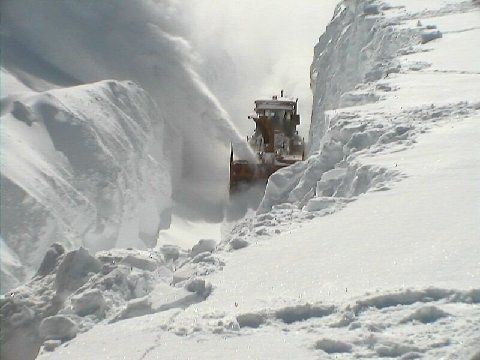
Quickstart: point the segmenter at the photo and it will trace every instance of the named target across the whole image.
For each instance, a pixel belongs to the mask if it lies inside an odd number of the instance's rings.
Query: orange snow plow
[[[255,113],[247,117],[254,121],[256,126],[253,135],[246,140],[256,155],[255,162],[234,158],[233,146],[230,157],[230,193],[240,191],[258,183],[265,184],[273,173],[282,168],[304,159],[304,141],[298,134],[296,128],[300,123],[300,117],[297,112],[298,99],[284,97],[282,89],[280,97],[274,96],[270,99],[260,99],[255,101]]]

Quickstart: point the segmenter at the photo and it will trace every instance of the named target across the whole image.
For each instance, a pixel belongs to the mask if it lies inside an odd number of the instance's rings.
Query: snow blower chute
[[[296,128],[300,123],[300,117],[297,112],[298,99],[284,97],[282,89],[280,97],[274,96],[270,99],[260,99],[255,101],[255,112],[247,118],[254,120],[256,125],[255,130],[251,138],[247,138],[247,142],[256,154],[256,162],[234,159],[233,146],[231,150],[230,163],[230,192],[233,193],[258,183],[266,183],[271,174],[282,168],[304,159],[304,141],[298,134]]]

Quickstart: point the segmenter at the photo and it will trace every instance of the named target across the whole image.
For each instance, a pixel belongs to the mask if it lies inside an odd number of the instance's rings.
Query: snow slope
[[[132,250],[128,262],[125,254],[96,255],[105,259],[105,270],[85,278],[81,286],[70,289],[60,307],[58,318],[32,309],[40,308],[36,289],[63,290],[46,283],[60,283],[63,258],[58,258],[50,272],[4,300],[3,313],[11,331],[21,332],[22,324],[45,322],[40,333],[35,333],[37,344],[47,339],[39,359],[87,359],[226,358],[238,359],[321,358],[477,359],[480,354],[479,224],[480,137],[480,75],[478,69],[478,33],[479,8],[474,2],[390,0],[388,5],[346,0],[339,4],[335,16],[316,49],[311,79],[316,101],[311,133],[311,155],[306,161],[272,175],[258,213],[239,222],[221,244],[204,239],[187,254],[167,247],[149,254],[155,263],[131,259],[146,256]],[[113,300],[123,294],[121,278],[134,276],[140,266],[155,274],[144,291],[110,301],[106,313],[84,316],[76,310],[74,297],[84,297],[87,290],[102,289],[105,279],[119,272],[118,288],[104,294]],[[61,324],[76,330],[73,340],[58,339],[51,324]],[[441,54],[462,54],[460,62]],[[358,68],[361,75],[344,76]],[[464,41],[470,41],[470,52],[466,52]],[[159,270],[165,265],[172,273]],[[132,290],[138,282],[132,279]]]
[[[186,359],[207,358],[211,359],[278,358],[381,358],[473,359],[479,350],[480,293],[477,285],[480,274],[478,263],[479,253],[477,241],[480,232],[477,225],[479,192],[475,185],[479,179],[478,144],[472,149],[458,149],[458,140],[474,144],[480,133],[477,127],[480,115],[467,120],[437,128],[419,138],[416,146],[411,150],[381,155],[366,161],[389,166],[397,162],[409,176],[389,191],[370,193],[336,214],[315,219],[301,228],[279,236],[253,237],[249,247],[233,253],[218,252],[217,256],[225,263],[224,269],[204,278],[213,284],[213,292],[205,301],[181,310],[176,308],[120,322],[113,325],[101,324],[72,340],[68,345],[39,357],[49,359],[76,358],[94,359],[98,357],[152,359],[160,357]],[[461,196],[455,191],[444,190],[465,189]]]
[[[55,242],[63,243],[69,249],[86,246],[94,251],[119,246],[151,247],[155,245],[158,229],[168,226],[171,203],[171,182],[163,151],[162,135],[165,125],[159,109],[145,91],[131,82],[104,81],[97,83],[36,93],[29,92],[4,98],[2,102],[2,246],[2,282],[2,290],[10,289],[18,280],[22,281],[36,270],[49,246]],[[6,261],[8,253],[23,267],[14,267]]]

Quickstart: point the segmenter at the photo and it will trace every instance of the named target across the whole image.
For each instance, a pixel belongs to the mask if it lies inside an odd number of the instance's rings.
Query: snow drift
[[[4,98],[2,104],[2,234],[5,247],[2,247],[2,261],[9,254],[24,266],[16,267],[2,262],[2,289],[7,289],[33,271],[39,264],[47,248],[54,242],[59,242],[70,248],[85,246],[95,251],[116,246],[154,246],[158,229],[168,226],[171,203],[171,185],[169,172],[164,159],[162,138],[165,124],[160,111],[146,92],[131,82],[104,81],[97,83],[36,93],[30,93]]]
[[[311,68],[311,88],[314,96],[308,146],[310,158],[306,161],[298,164],[293,168],[280,171],[270,178],[264,199],[260,205],[259,212],[269,211],[273,205],[284,202],[298,203],[302,206],[317,193],[317,182],[329,180],[335,172],[337,186],[341,186],[347,172],[352,173],[352,167],[347,160],[350,154],[374,145],[387,130],[376,126],[372,122],[364,121],[356,113],[338,114],[330,110],[379,100],[374,93],[361,92],[357,95],[354,91],[356,86],[364,82],[379,80],[390,71],[398,71],[391,62],[399,49],[415,44],[419,34],[416,30],[393,31],[392,27],[379,25],[382,20],[368,13],[371,9],[362,2],[341,2],[337,7],[331,22],[315,47],[314,58]],[[336,188],[331,190],[329,195],[340,197],[345,195],[341,191],[337,193]],[[349,195],[357,195],[370,187],[370,183],[359,185],[366,188],[362,191],[354,191]],[[354,170],[349,182],[357,178]],[[372,5],[378,11],[379,5]],[[371,177],[376,177],[375,170]],[[353,165],[354,169],[359,166]]]

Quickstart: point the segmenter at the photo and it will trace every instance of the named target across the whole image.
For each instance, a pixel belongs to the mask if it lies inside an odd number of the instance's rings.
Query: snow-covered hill
[[[309,159],[278,172],[270,178],[262,204],[256,214],[240,221],[219,245],[205,239],[187,253],[169,245],[151,251],[115,250],[90,255],[85,251],[68,252],[56,245],[49,250],[36,277],[2,301],[3,355],[12,358],[21,351],[30,357],[43,342],[40,359],[153,359],[160,358],[191,359],[275,359],[392,358],[459,359],[476,360],[480,355],[480,225],[480,142],[480,26],[480,7],[476,1],[440,0],[390,0],[386,3],[346,0],[340,3],[329,26],[316,47],[312,71],[314,102]]]

